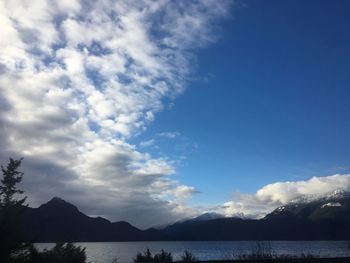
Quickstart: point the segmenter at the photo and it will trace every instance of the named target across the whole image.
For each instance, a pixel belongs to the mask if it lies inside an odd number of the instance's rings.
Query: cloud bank
[[[116,1],[110,0],[88,1],[71,0],[49,1],[5,0],[0,2],[0,132],[1,162],[6,163],[8,156],[25,158],[23,168],[25,172],[24,187],[32,205],[37,205],[55,195],[60,196],[78,205],[86,214],[105,216],[112,220],[126,220],[140,227],[163,224],[194,213],[193,209],[187,207],[184,200],[196,191],[193,187],[184,185],[172,179],[171,175],[177,172],[168,158],[154,158],[128,142],[129,138],[142,132],[155,119],[155,114],[163,109],[165,98],[173,98],[182,92],[195,63],[195,51],[217,40],[215,21],[228,15],[231,3],[227,1],[206,0],[202,1],[154,1],[140,0]]]
[[[321,177],[313,177],[309,180],[290,182],[278,182],[267,185],[261,188],[253,194],[247,194],[235,193],[232,200],[225,203],[223,205],[219,210],[227,216],[243,216],[257,218],[262,217],[276,208],[298,199],[305,197],[314,198],[321,197],[333,191],[340,190],[350,191],[350,174],[336,174],[336,175]]]

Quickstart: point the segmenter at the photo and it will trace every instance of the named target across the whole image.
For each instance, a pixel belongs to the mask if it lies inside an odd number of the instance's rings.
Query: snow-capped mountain
[[[324,195],[306,195],[294,200],[287,204],[279,207],[275,209],[272,213],[268,214],[265,218],[283,217],[289,217],[291,216],[299,218],[310,219],[314,220],[316,219],[335,218],[333,217],[342,218],[350,218],[350,192],[343,190],[337,190],[328,193]]]
[[[303,195],[291,201],[290,204],[297,203],[307,203],[322,199],[326,201],[327,200],[332,200],[342,198],[349,198],[350,196],[350,192],[343,189],[339,189],[332,191],[325,194],[317,194]]]
[[[207,220],[199,220],[193,219],[171,225],[162,230],[163,232],[175,240],[350,240],[350,196],[348,192],[344,191],[335,191],[322,196],[305,196],[276,209],[262,219],[246,219],[234,217],[229,217]],[[212,215],[204,215],[203,218],[210,218]]]
[[[223,218],[225,217],[221,214],[213,212],[208,212],[206,213],[205,213],[199,216],[192,219],[190,220],[200,221],[204,221],[216,219]]]

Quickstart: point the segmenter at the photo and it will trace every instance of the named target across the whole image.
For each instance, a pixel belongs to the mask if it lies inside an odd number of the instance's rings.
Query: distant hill
[[[348,192],[338,191],[321,198],[313,197],[306,197],[294,201],[287,205],[278,208],[264,218],[259,220],[235,218],[223,218],[208,220],[189,220],[179,223],[174,224],[163,229],[164,233],[176,240],[346,240],[350,239],[350,196]]]
[[[101,217],[93,218],[86,215],[79,211],[77,207],[59,198],[55,197],[47,203],[37,208],[31,208],[27,207],[23,213],[22,228],[25,235],[25,241],[38,242],[76,241],[74,242],[85,241],[133,241],[156,240],[162,240],[167,239],[162,232],[154,229],[149,229],[143,231],[126,222],[117,222],[113,223]]]
[[[75,242],[130,241],[182,240],[350,240],[350,193],[339,191],[323,197],[307,197],[296,200],[284,206],[279,207],[262,219],[258,220],[237,218],[226,218],[219,214],[212,213],[204,214],[196,218],[178,222],[161,230],[152,229],[141,230],[125,222],[117,222],[113,223],[101,217],[92,218],[79,211],[77,207],[59,198],[55,198],[37,208],[25,208],[21,227],[25,235],[25,241],[40,242],[75,241]]]

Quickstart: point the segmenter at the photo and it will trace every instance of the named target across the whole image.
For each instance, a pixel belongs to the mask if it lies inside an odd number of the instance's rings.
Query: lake
[[[179,259],[185,249],[189,249],[198,258],[202,260],[217,259],[232,259],[235,255],[244,254],[250,254],[257,251],[259,245],[276,254],[301,255],[302,253],[307,254],[311,254],[323,257],[335,257],[350,256],[350,251],[349,246],[350,242],[346,241],[273,241],[269,242],[255,241],[172,241],[167,242],[162,241],[158,242],[91,242],[77,243],[75,244],[86,248],[87,259],[93,263],[112,263],[113,259],[118,258],[118,263],[127,263],[132,262],[137,252],[143,252],[149,247],[152,253],[159,252],[162,248],[166,251],[170,252],[174,255],[174,259]],[[50,248],[55,244],[51,243],[39,243],[35,246],[40,250],[46,248]]]

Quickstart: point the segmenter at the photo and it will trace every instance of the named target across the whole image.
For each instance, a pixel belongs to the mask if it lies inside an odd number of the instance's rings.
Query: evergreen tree
[[[0,184],[0,262],[11,262],[11,257],[15,257],[23,253],[25,247],[22,243],[22,238],[20,232],[20,217],[23,210],[26,197],[21,197],[24,191],[17,189],[17,184],[22,182],[23,172],[18,171],[22,161],[22,159],[16,160],[10,158],[6,167],[1,165],[2,177]]]

